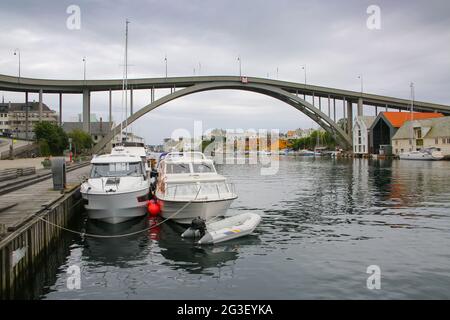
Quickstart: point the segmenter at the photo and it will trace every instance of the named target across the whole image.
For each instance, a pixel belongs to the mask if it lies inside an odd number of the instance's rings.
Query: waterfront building
[[[370,153],[375,154],[379,154],[380,146],[387,145],[392,145],[392,139],[395,134],[400,127],[407,121],[412,120],[410,119],[416,120],[436,118],[443,117],[443,114],[439,113],[423,112],[413,112],[413,115],[409,112],[381,112],[376,118],[372,124],[369,131],[370,139]]]
[[[370,129],[376,117],[374,116],[359,116],[355,118],[353,129],[353,153],[357,155],[362,155],[369,154],[370,133]]]
[[[400,127],[392,139],[393,152],[397,155],[404,152],[417,151],[426,148],[434,147],[440,149],[446,158],[450,158],[450,117],[439,117],[430,119],[407,121]]]
[[[22,139],[35,139],[34,128],[33,130],[35,124],[40,121],[47,121],[57,123],[58,121],[58,114],[49,108],[46,104],[42,103],[42,108],[40,111],[39,102],[19,103],[0,103],[0,135],[13,136]]]
[[[113,123],[107,122],[103,122],[101,117],[99,122],[94,122],[90,123],[90,134],[92,138],[94,145],[101,140],[110,132],[113,127]],[[64,122],[62,125],[63,130],[67,133],[73,132],[75,130],[79,130],[83,131],[83,122]],[[109,144],[105,150],[111,150],[111,145]]]

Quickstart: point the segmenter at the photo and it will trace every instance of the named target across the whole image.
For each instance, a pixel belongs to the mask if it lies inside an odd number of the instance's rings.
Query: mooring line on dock
[[[137,231],[130,233],[118,235],[110,235],[112,236],[104,235],[99,235],[82,232],[75,230],[70,229],[56,224],[45,219],[41,216],[37,216],[38,219],[48,224],[61,229],[65,231],[79,235],[83,237],[85,236],[95,238],[120,238],[130,236],[144,232],[146,232],[161,225],[170,219],[171,219],[177,215],[189,205],[194,201],[192,199],[172,215],[157,223],[149,227],[142,230]],[[73,207],[77,205],[81,200],[80,200],[76,204],[71,207]]]

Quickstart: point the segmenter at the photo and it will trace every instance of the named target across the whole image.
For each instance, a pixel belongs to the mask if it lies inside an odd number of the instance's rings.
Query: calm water
[[[281,158],[279,173],[272,176],[261,176],[259,166],[241,165],[218,166],[218,170],[236,184],[239,197],[233,204],[229,214],[248,211],[260,214],[264,219],[253,235],[227,243],[208,247],[200,247],[180,238],[181,227],[169,223],[140,235],[119,239],[95,239],[69,235],[63,240],[30,288],[25,291],[43,299],[231,299],[376,298],[450,298],[450,162],[417,162]],[[146,218],[114,227],[98,223],[87,222],[83,217],[74,227],[98,234],[117,234],[144,229],[151,222]],[[366,270],[369,265],[378,265],[381,269],[381,290],[369,290],[366,286],[367,275]],[[67,277],[66,270],[71,264],[81,267],[81,290],[69,290],[66,285]]]

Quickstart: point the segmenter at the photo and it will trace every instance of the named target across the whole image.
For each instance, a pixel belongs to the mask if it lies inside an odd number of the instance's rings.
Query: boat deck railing
[[[229,198],[236,195],[234,183],[222,182],[208,182],[204,183],[194,182],[188,183],[171,184],[168,186],[166,186],[165,193],[166,199],[172,199],[174,200],[179,199],[202,200],[200,199],[220,200],[224,199]]]

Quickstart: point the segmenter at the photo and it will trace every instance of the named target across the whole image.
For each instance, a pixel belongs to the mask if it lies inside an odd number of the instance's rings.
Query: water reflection
[[[254,245],[260,243],[257,236],[251,235],[243,239],[238,239],[221,244],[205,246],[196,245],[193,239],[183,239],[180,235],[186,228],[173,222],[169,222],[162,225],[158,246],[161,248],[160,253],[166,260],[163,264],[175,269],[182,269],[193,274],[200,274],[205,273],[205,269],[216,268],[220,267],[238,259],[240,248],[242,244],[249,245]]]
[[[148,232],[141,232],[126,237],[110,238],[99,238],[86,236],[83,243],[83,255],[86,261],[93,262],[105,265],[113,265],[122,268],[126,268],[135,261],[145,258],[146,252],[150,239]],[[140,217],[118,224],[111,224],[96,220],[92,220],[88,219],[86,223],[86,233],[103,236],[109,236],[120,235],[137,232],[148,228],[149,222],[146,217]]]

